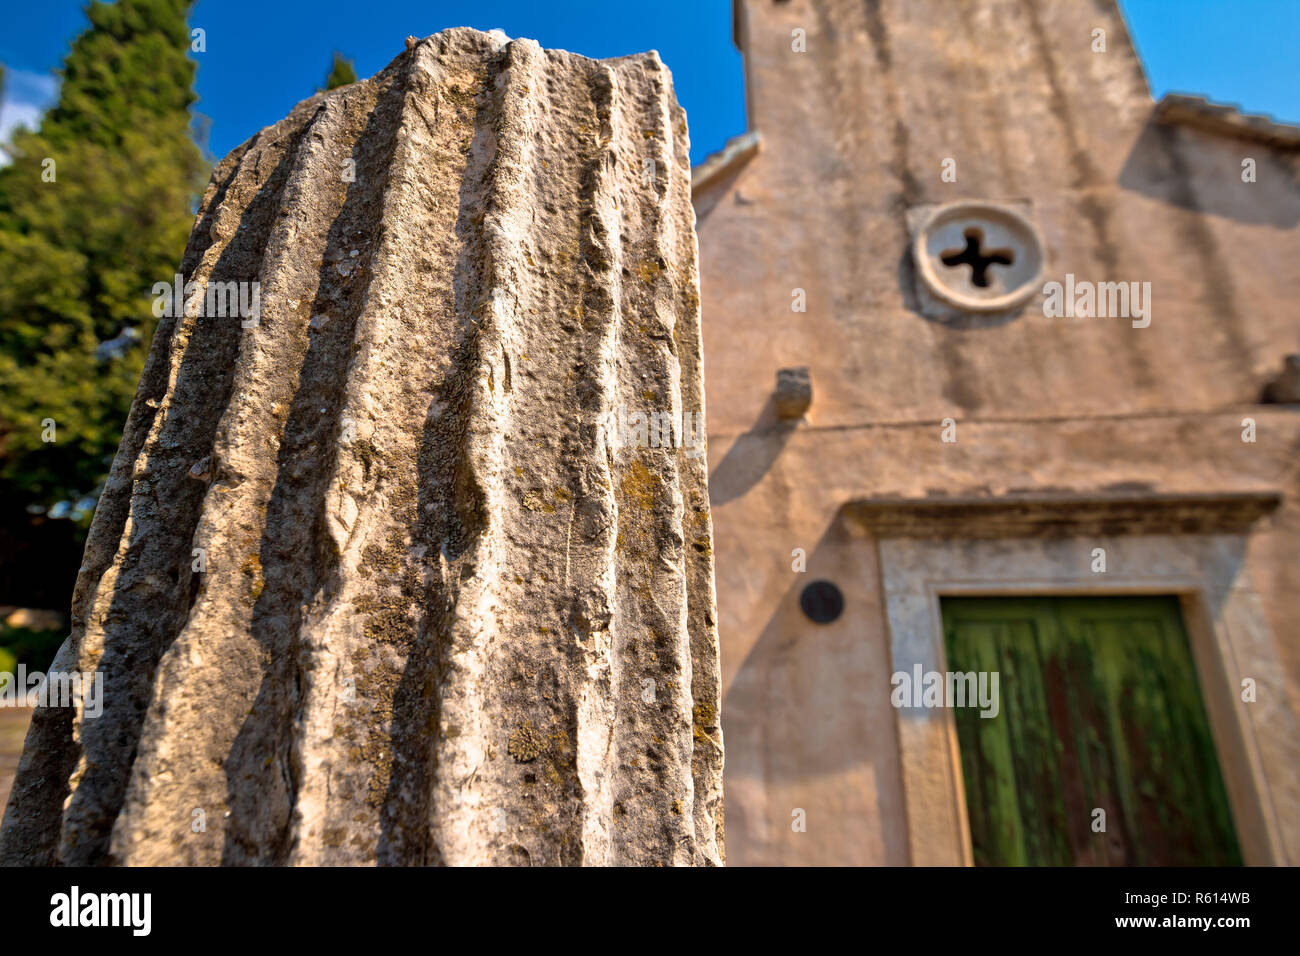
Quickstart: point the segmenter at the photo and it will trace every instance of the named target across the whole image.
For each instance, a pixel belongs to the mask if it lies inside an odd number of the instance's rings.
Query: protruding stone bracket
[[[1293,404],[1300,403],[1300,354],[1289,354],[1284,360],[1282,371],[1271,381],[1266,385],[1264,397],[1266,402],[1280,404]]]
[[[773,396],[778,417],[784,420],[796,420],[804,416],[812,402],[812,391],[810,371],[806,366],[778,370],[776,387]]]

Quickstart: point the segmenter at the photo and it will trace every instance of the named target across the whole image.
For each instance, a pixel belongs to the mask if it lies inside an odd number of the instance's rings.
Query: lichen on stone
[[[510,734],[507,751],[518,763],[529,763],[535,760],[546,748],[547,742],[545,737],[534,727],[530,721],[526,721],[521,724]]]

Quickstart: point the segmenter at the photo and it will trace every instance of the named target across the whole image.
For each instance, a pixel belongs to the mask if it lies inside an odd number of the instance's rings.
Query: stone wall
[[[726,722],[729,846],[732,863],[909,863],[929,834],[909,831],[897,719],[888,699],[892,666],[877,541],[852,534],[839,517],[844,505],[861,500],[1278,493],[1283,505],[1245,537],[1236,587],[1258,594],[1272,654],[1235,665],[1268,684],[1268,703],[1238,716],[1261,733],[1261,762],[1282,818],[1274,855],[1300,861],[1300,645],[1292,639],[1300,610],[1295,569],[1300,561],[1300,420],[1293,406],[1260,403],[1266,386],[1300,347],[1294,312],[1300,293],[1300,169],[1295,149],[1161,122],[1115,4],[1042,0],[736,0],[737,38],[744,54],[750,128],[763,142],[697,187],[711,434],[710,483],[715,519]],[[923,313],[910,254],[909,209],[961,199],[1016,203],[1036,225],[1046,250],[1045,278],[1152,282],[1153,312],[1146,329],[1114,318],[1048,319],[1040,296],[1000,321],[942,321]],[[845,613],[832,624],[816,625],[799,610],[800,589],[815,578],[830,578],[844,591]],[[802,422],[781,419],[774,390],[779,369],[808,367],[813,401]],[[1256,182],[1241,181],[1245,157],[1257,159]],[[807,553],[807,573],[791,570],[796,547]],[[1256,422],[1256,442],[1241,441],[1246,417]],[[791,829],[796,809],[806,811],[806,832]],[[1105,30],[1106,52],[1093,52],[1096,29]],[[943,442],[944,419],[954,422],[956,442]],[[956,181],[943,180],[945,159],[955,160]],[[807,311],[794,312],[795,290],[803,290]],[[1094,545],[1079,538],[1081,561]]]

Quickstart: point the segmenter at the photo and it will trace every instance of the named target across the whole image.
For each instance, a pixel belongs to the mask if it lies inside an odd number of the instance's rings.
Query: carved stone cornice
[[[1277,491],[1251,491],[1245,492],[1171,493],[1049,494],[993,497],[869,498],[850,501],[841,509],[849,524],[876,538],[997,538],[1143,535],[1158,534],[1241,534],[1278,507],[1283,496]]]

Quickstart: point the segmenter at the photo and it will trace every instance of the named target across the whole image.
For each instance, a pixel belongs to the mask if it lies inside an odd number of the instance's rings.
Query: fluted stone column
[[[723,856],[718,654],[705,460],[679,423],[703,412],[698,285],[685,117],[655,53],[599,62],[464,28],[415,42],[374,78],[316,96],[222,160],[205,193],[181,271],[187,283],[257,283],[259,315],[223,318],[201,308],[162,319],[88,542],[73,604],[73,628],[54,668],[103,675],[102,713],[56,706],[37,710],[0,838],[0,861],[11,864],[718,864]],[[673,430],[622,428],[640,412]]]

